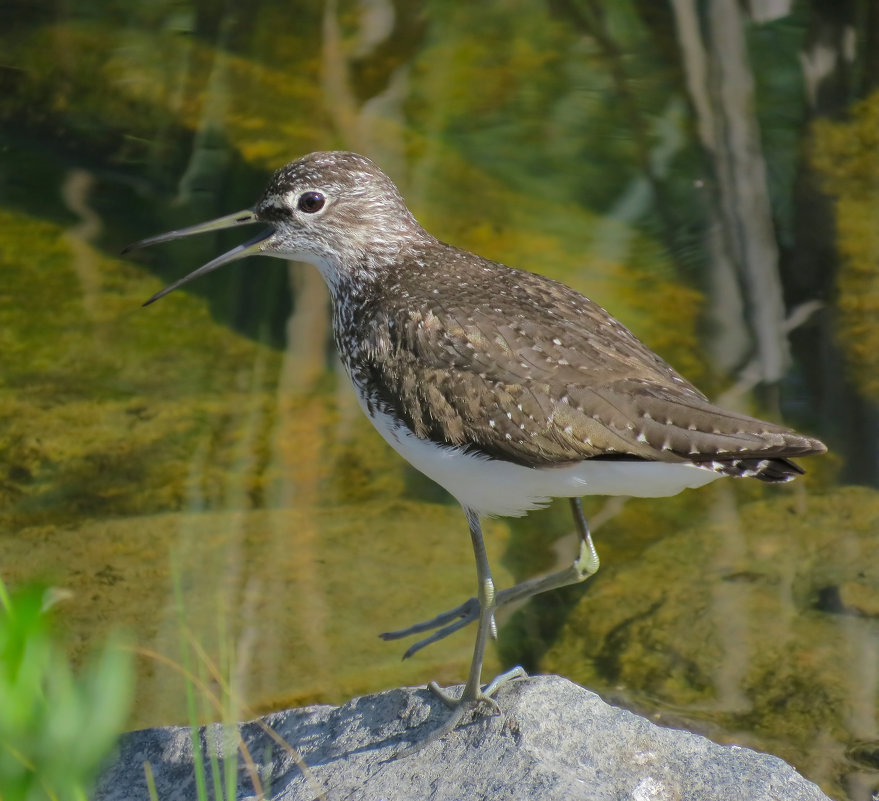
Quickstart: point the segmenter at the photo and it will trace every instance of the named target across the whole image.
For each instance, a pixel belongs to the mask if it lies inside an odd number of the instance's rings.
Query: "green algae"
[[[835,215],[837,246],[842,259],[837,278],[838,340],[848,358],[850,371],[860,390],[873,399],[879,398],[879,339],[875,322],[879,313],[879,269],[876,262],[879,249],[879,233],[875,224],[875,212],[879,198],[879,169],[875,156],[879,140],[879,93],[875,93],[852,107],[850,118],[843,120],[820,119],[814,123],[810,158],[829,194],[835,197]]]
[[[216,431],[208,467],[219,472],[199,479],[212,485],[235,460],[236,438],[232,431],[256,402],[249,392],[254,365],[266,362],[264,393],[269,391],[279,355],[217,327],[211,330],[202,305],[182,296],[159,312],[140,311],[140,304],[157,284],[133,266],[92,253],[89,267],[99,295],[91,300],[83,295],[80,277],[74,272],[63,234],[53,225],[3,211],[0,218],[6,232],[0,262],[5,278],[0,307],[0,328],[4,333],[4,362],[0,386],[0,418],[3,422],[2,465],[4,505],[0,514],[0,527],[8,531],[26,524],[62,523],[78,515],[144,513],[179,508],[187,494],[191,457],[212,421],[227,413],[227,426]],[[204,322],[203,328],[179,324],[182,315]]]

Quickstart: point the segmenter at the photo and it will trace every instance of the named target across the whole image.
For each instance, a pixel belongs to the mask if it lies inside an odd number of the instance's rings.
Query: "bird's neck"
[[[334,306],[355,305],[370,301],[382,285],[406,269],[407,262],[411,262],[412,256],[440,243],[432,236],[417,225],[417,229],[409,229],[396,235],[394,231],[385,236],[372,238],[363,244],[357,236],[352,236],[346,243],[345,250],[310,259],[322,275],[331,293]]]

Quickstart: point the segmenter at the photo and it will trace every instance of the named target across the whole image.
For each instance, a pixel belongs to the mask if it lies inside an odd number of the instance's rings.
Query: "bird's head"
[[[145,305],[153,302],[181,286],[230,262],[252,255],[264,255],[316,264],[332,290],[346,274],[358,272],[363,276],[375,271],[397,255],[413,237],[428,236],[411,215],[394,183],[370,160],[353,152],[315,152],[288,164],[273,175],[263,195],[254,207],[213,220],[152,237],[130,245],[124,252],[189,236],[248,224],[263,223],[269,226],[255,237],[211,261],[155,294]]]

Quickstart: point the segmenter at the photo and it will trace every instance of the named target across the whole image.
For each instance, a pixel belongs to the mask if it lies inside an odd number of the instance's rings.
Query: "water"
[[[181,638],[232,673],[248,713],[295,703],[332,702],[394,685],[464,680],[473,633],[459,634],[401,663],[402,647],[375,637],[452,607],[472,594],[474,575],[464,517],[441,491],[403,465],[362,418],[333,353],[325,288],[313,268],[263,258],[229,266],[144,310],[139,305],[160,287],[241,241],[238,231],[120,257],[127,242],[244,208],[254,202],[272,169],[312,149],[348,148],[370,155],[396,180],[419,219],[437,236],[484,255],[565,281],[601,303],[713,398],[823,437],[832,453],[804,461],[808,476],[784,488],[729,481],[664,500],[586,499],[603,565],[589,585],[540,598],[506,618],[485,676],[509,663],[560,673],[658,720],[782,755],[836,798],[867,799],[878,784],[876,704],[879,599],[877,413],[877,163],[872,31],[836,12],[755,2],[750,20],[732,3],[713,3],[691,20],[684,4],[522,2],[490,4],[261,3],[244,10],[221,4],[159,3],[132,9],[98,2],[74,11],[42,2],[7,11],[0,35],[0,576],[10,584],[47,577],[63,596],[58,612],[77,660],[114,627],[127,627],[141,652],[133,727],[184,722]],[[519,521],[490,521],[485,532],[500,586],[568,563],[575,543],[565,501]],[[205,685],[216,690],[221,680],[203,667]]]

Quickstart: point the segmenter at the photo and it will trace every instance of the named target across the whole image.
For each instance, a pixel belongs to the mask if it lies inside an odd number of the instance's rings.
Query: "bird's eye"
[[[319,192],[313,191],[302,193],[298,200],[298,208],[302,211],[310,214],[320,211],[325,205],[325,196]]]

